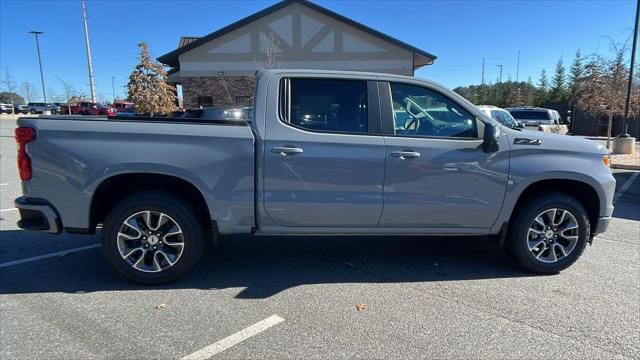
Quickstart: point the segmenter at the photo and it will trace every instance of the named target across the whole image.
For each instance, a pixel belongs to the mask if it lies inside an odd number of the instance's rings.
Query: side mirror
[[[518,128],[520,128],[524,129],[525,127],[524,123],[520,122],[516,122]]]
[[[498,151],[499,147],[498,143],[499,137],[499,132],[498,128],[495,124],[491,123],[485,123],[484,125],[483,148],[484,152],[488,153],[490,152],[494,152]]]

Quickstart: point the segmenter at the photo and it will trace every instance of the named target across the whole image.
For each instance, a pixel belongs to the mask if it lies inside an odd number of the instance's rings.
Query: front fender
[[[533,150],[516,149],[512,152],[510,174],[502,210],[491,232],[496,233],[500,231],[500,227],[511,218],[518,200],[525,191],[532,185],[544,180],[569,180],[576,181],[586,184],[594,190],[598,197],[599,208],[598,215],[602,217],[609,216],[613,213],[613,198],[615,191],[615,180],[609,168],[605,167],[602,162],[602,155],[565,151],[561,153],[557,151]]]

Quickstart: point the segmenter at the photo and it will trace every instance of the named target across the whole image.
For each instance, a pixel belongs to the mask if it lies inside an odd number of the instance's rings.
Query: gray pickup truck
[[[59,117],[20,118],[16,132],[19,168],[24,196],[14,201],[21,214],[20,228],[55,233],[93,233],[102,224],[102,245],[107,261],[123,276],[138,283],[157,284],[175,280],[196,265],[207,242],[225,234],[286,235],[365,235],[470,236],[494,239],[525,269],[539,273],[555,273],[573,264],[596,234],[604,232],[610,222],[615,185],[605,148],[589,140],[506,127],[488,117],[461,96],[434,83],[410,77],[381,74],[334,71],[272,70],[258,73],[252,121],[242,121],[164,118],[105,118]]]

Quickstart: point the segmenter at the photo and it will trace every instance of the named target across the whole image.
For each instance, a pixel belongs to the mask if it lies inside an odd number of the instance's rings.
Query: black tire
[[[32,109],[28,111],[32,114],[36,114],[38,112],[34,109]]]
[[[574,198],[564,193],[554,192],[555,193],[540,194],[527,200],[513,216],[509,229],[506,246],[506,250],[517,263],[524,269],[530,272],[542,274],[554,274],[571,266],[580,256],[584,250],[590,235],[590,224],[587,212],[581,204]],[[566,210],[574,217],[578,224],[576,245],[567,255],[551,263],[538,260],[529,249],[529,229],[539,214],[554,208]]]
[[[195,266],[203,253],[205,245],[204,237],[205,229],[196,212],[188,203],[173,195],[161,192],[147,192],[129,196],[118,203],[108,214],[103,227],[103,234],[101,242],[103,251],[107,261],[113,266],[116,271],[129,280],[143,285],[154,285],[172,282],[183,276]],[[158,211],[168,215],[178,224],[182,231],[184,238],[184,246],[182,253],[173,266],[159,272],[144,272],[135,268],[123,259],[118,248],[117,237],[123,222],[133,214],[144,210]]]

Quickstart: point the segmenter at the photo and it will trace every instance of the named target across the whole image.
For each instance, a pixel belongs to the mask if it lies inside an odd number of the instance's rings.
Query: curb
[[[613,169],[623,169],[627,170],[640,171],[640,166],[638,165],[632,165],[616,164],[612,164],[611,167]]]

